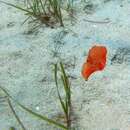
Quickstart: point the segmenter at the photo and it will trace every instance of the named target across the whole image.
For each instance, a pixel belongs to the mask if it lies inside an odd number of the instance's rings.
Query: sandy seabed
[[[73,24],[69,20],[65,21],[65,28],[59,27],[53,29],[46,27],[42,27],[29,34],[30,26],[26,23],[21,25],[26,17],[24,13],[0,3],[0,85],[7,89],[13,97],[26,106],[39,113],[44,114],[51,118],[55,117],[59,113],[61,112],[55,86],[53,70],[53,64],[60,60],[65,64],[66,71],[70,77],[72,89],[72,102],[75,119],[74,124],[77,130],[130,130],[130,0],[109,0],[107,3],[102,0],[96,0],[93,2],[94,8],[90,14],[88,14],[84,3],[79,0],[75,1],[75,2],[75,17],[76,19]],[[96,44],[106,46],[108,50],[107,61],[107,67],[101,72],[94,73],[87,82],[81,77],[81,71],[82,65],[90,48]],[[14,103],[13,104],[18,114],[28,130],[56,130],[58,129],[34,118],[20,108]],[[6,102],[0,102],[0,130],[8,130],[10,126],[15,126],[19,130],[19,126]],[[7,2],[18,3],[18,1],[13,0],[9,0]],[[106,21],[110,21],[103,23],[98,21]]]

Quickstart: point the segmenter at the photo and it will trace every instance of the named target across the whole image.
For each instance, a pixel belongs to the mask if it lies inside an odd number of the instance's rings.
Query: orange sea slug
[[[83,65],[82,70],[82,75],[85,80],[88,80],[89,76],[96,71],[103,70],[106,64],[106,59],[107,51],[106,47],[102,46],[93,46],[89,51],[88,56],[86,61]]]

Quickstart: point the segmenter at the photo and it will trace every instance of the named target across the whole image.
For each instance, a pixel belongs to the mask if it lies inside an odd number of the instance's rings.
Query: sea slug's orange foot
[[[107,51],[106,47],[102,46],[93,46],[89,51],[88,56],[85,63],[83,64],[82,71],[82,75],[85,80],[88,80],[89,76],[96,71],[100,71],[103,70],[106,64],[106,59]]]

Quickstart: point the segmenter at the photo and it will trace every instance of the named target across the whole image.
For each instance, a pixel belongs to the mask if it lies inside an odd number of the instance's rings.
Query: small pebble
[[[39,106],[37,106],[36,109],[38,112],[40,110]]]
[[[93,25],[94,28],[98,27],[96,26],[98,25]]]

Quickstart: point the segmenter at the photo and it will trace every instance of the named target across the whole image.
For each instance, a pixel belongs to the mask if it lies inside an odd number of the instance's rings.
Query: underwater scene
[[[130,130],[130,0],[0,0],[0,130]]]

